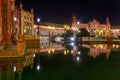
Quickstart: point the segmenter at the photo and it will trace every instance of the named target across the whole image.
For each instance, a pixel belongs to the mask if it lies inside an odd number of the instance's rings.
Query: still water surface
[[[25,57],[26,58],[20,58],[0,59],[0,80],[119,80],[120,78],[120,45],[116,45],[112,44],[113,45],[104,44],[100,44],[86,45],[85,44],[78,46],[74,46],[71,48],[66,48],[59,50],[55,49],[54,50],[55,46],[53,47],[51,46],[46,49],[47,48],[42,47],[41,50],[43,50],[43,52],[36,52],[36,50],[32,51],[33,57],[28,53],[27,54]],[[44,52],[44,48],[47,51],[45,52]]]

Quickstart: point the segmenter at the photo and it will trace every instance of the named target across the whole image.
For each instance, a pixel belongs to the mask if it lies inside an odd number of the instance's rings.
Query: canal
[[[67,47],[57,50],[58,49],[54,49],[53,45],[48,47],[47,45],[47,48],[44,44],[44,48],[42,45],[41,48],[42,52],[37,52],[39,51],[34,50],[33,54],[34,54],[33,58],[33,62],[30,62],[27,66],[23,66],[25,65],[24,60],[23,58],[15,58],[11,60],[12,59],[0,59],[0,80],[119,80],[120,78],[120,45],[110,44],[93,44],[89,45],[85,44],[81,44],[77,46]],[[12,64],[15,64],[13,67]],[[23,62],[24,64],[24,65],[22,64]],[[60,46],[62,47],[61,44]],[[28,62],[30,61],[25,61]],[[16,65],[18,66],[15,66]]]

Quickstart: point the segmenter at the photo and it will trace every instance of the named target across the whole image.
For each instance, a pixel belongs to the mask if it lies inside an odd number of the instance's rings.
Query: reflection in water
[[[55,43],[50,43],[50,46],[49,43],[41,43],[41,47],[39,50],[35,49],[26,50],[25,55],[24,57],[16,58],[4,58],[0,59],[0,80],[31,80],[29,79],[31,78],[26,79],[26,77],[30,77],[31,74],[34,79],[31,79],[32,80],[38,80],[42,79],[42,80],[46,79],[47,80],[50,78],[52,78],[49,80],[52,80],[54,76],[55,75],[59,78],[62,80],[61,77],[61,74],[64,78],[65,76],[70,77],[72,73],[72,75],[75,75],[80,74],[79,76],[83,78],[84,75],[86,78],[86,74],[92,73],[92,68],[94,68],[94,64],[91,63],[94,63],[91,59],[96,58],[102,54],[103,54],[107,57],[105,58],[108,59],[110,54],[111,54],[111,50],[115,50],[117,47],[119,50],[120,46],[120,45],[112,44],[90,44],[92,45],[85,44],[81,44],[78,46],[73,45],[75,46],[69,45],[73,47],[65,47],[65,48],[59,44]],[[22,69],[27,67],[30,67],[34,69],[31,69],[31,73],[29,73],[30,71],[25,70]],[[76,67],[76,62],[77,64],[78,62],[77,66],[79,66],[80,67]],[[81,63],[83,67],[81,69]],[[89,56],[93,58],[91,58],[87,57]],[[24,79],[22,79],[23,77],[24,75]],[[79,79],[79,80],[81,79],[77,76]],[[56,78],[53,80],[57,80]],[[86,64],[82,64],[85,63],[86,61]],[[75,62],[75,64],[72,63]],[[65,79],[68,80],[68,78]],[[90,63],[89,60],[91,61]],[[60,77],[58,76],[59,75],[60,75]],[[38,76],[37,78],[35,77]],[[76,79],[71,79],[74,80]],[[84,79],[87,80],[89,79]],[[70,72],[71,74],[69,74]],[[96,68],[96,65],[95,66]],[[87,71],[88,70],[90,71]],[[67,75],[68,74],[70,75]]]
[[[99,54],[105,54],[106,58],[107,59],[108,59],[111,52],[111,50],[118,49],[120,48],[119,45],[120,44],[94,44],[90,45],[84,45],[82,46],[90,49],[88,53],[88,55],[94,58],[98,57],[99,56],[101,55]]]
[[[71,50],[71,54],[73,55],[73,60],[77,60],[78,62],[79,58],[77,55],[79,54],[80,56],[81,52],[80,50],[84,51],[82,50],[85,48],[90,50],[87,52],[88,56],[90,56],[94,58],[98,57],[99,56],[101,55],[99,54],[103,54],[107,57],[105,58],[108,59],[111,52],[111,50],[118,49],[120,48],[120,45],[116,44],[90,44],[92,45],[86,44],[82,44],[79,46],[72,46],[72,48],[66,47]]]
[[[0,80],[22,80],[22,78],[23,68],[27,66],[27,67],[30,66],[31,66],[32,69],[32,67],[34,62],[33,58],[33,54],[31,53],[27,53],[29,52],[25,53],[25,56],[23,57],[18,57],[14,58],[16,57],[10,58],[0,58]]]
[[[21,73],[22,75],[23,67],[24,67],[23,62],[23,58],[14,59],[10,58],[9,59],[7,58],[3,59],[0,59],[0,80],[15,80],[13,79],[17,77],[15,75],[17,74],[18,76],[18,80],[21,80],[22,76]]]
[[[109,58],[110,50],[111,49],[99,48],[90,48],[90,50],[88,54],[88,55],[93,57],[94,58],[95,58],[101,54],[105,54],[107,59]]]

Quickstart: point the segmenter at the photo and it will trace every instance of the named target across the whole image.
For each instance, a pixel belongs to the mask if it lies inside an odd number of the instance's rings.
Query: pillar
[[[1,9],[1,4],[2,6],[1,1],[3,0],[0,0],[0,43],[2,39],[2,20]]]
[[[19,37],[17,41],[17,55],[19,56],[23,56],[24,54],[25,44],[24,40],[23,35],[19,35]]]

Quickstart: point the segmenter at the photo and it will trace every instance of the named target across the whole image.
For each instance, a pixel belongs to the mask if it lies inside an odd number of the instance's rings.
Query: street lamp
[[[39,34],[39,26],[40,18],[37,18],[38,26],[38,36]]]
[[[13,36],[15,40],[18,40],[18,30],[17,23],[18,25],[17,21],[17,17],[14,17],[14,35]],[[14,42],[14,44],[15,44],[15,43]]]
[[[64,25],[65,30],[69,30],[70,28],[68,25]]]
[[[14,19],[15,23],[17,20],[17,18],[15,16]]]
[[[40,70],[40,66],[39,59],[39,54],[38,57],[37,67],[36,67],[38,71]]]
[[[80,23],[78,20],[77,22],[78,26]]]

